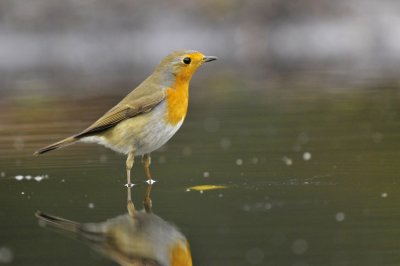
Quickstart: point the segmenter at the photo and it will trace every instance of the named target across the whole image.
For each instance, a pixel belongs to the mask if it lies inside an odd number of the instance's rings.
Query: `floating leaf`
[[[187,189],[189,190],[204,191],[208,190],[223,189],[227,188],[226,186],[218,185],[201,185],[197,186],[194,186]]]

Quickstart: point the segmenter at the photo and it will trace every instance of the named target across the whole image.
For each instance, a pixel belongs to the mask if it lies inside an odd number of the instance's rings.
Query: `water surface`
[[[398,265],[400,261],[399,161],[400,155],[400,96],[397,88],[382,88],[368,90],[348,89],[333,91],[314,89],[286,89],[258,91],[236,89],[227,94],[223,90],[202,95],[198,91],[192,99],[186,122],[176,136],[161,150],[153,153],[152,173],[157,182],[152,189],[153,212],[177,226],[190,242],[194,265],[287,265],[294,266],[317,265]],[[0,209],[0,262],[10,261],[10,265],[116,265],[111,260],[93,250],[84,242],[68,234],[62,235],[38,226],[34,213],[39,210],[80,222],[98,222],[126,213],[125,157],[100,146],[79,144],[38,157],[31,156],[34,150],[83,129],[119,100],[122,94],[89,96],[83,98],[6,96],[1,100],[0,125],[0,197],[2,205]],[[138,158],[134,168],[133,201],[140,208],[146,185],[144,172]],[[187,190],[197,185],[222,185],[228,188],[205,191]],[[44,177],[40,182],[35,180],[36,176]]]

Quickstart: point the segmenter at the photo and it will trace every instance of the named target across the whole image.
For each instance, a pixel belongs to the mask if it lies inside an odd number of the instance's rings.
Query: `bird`
[[[155,69],[153,73],[149,76],[117,104],[86,129],[74,135],[35,151],[35,155],[41,154],[68,146],[77,142],[92,143],[100,144],[117,152],[127,155],[126,164],[127,182],[126,186],[131,188],[131,173],[135,156],[142,156],[142,161],[148,182],[153,181],[150,171],[151,158],[150,153],[164,145],[177,131],[181,126],[186,116],[188,107],[189,85],[192,76],[201,65],[219,59],[215,56],[207,56],[200,52],[192,50],[179,50],[171,53],[164,58]]]
[[[128,212],[124,214],[105,220],[107,221],[92,223],[80,223],[38,211],[35,214],[39,221],[39,225],[44,226],[49,226],[64,231],[69,232],[81,238],[90,244],[96,250],[107,256],[119,264],[125,266],[192,266],[192,257],[189,243],[186,237],[181,233],[179,229],[152,212],[150,195],[151,185],[148,185],[143,203],[144,209],[140,211],[136,210],[132,202],[128,202],[127,208]]]

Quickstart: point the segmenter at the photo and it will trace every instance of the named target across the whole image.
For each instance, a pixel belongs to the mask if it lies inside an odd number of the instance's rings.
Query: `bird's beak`
[[[209,62],[219,59],[215,56],[205,56],[202,61],[204,62],[202,63]]]

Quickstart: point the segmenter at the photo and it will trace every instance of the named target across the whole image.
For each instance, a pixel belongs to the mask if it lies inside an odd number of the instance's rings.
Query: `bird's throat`
[[[167,111],[166,118],[167,122],[173,125],[177,125],[180,122],[185,118],[187,112],[188,102],[188,97],[189,81],[185,79],[184,80],[177,78],[175,83],[172,87],[167,89],[166,94],[167,92],[166,100],[167,98]]]

